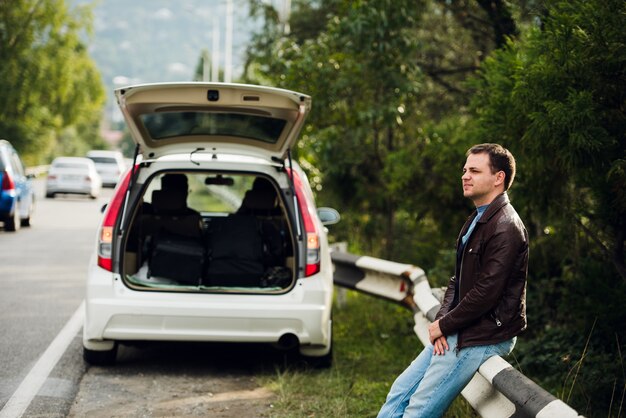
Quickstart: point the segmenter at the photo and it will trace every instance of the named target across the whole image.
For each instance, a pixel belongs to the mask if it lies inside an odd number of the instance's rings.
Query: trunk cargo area
[[[283,293],[295,283],[294,234],[291,227],[282,191],[270,178],[260,175],[205,172],[162,172],[152,177],[146,185],[137,185],[143,189],[141,200],[126,212],[132,214],[131,223],[123,243],[123,275],[126,286],[137,290],[203,292]]]

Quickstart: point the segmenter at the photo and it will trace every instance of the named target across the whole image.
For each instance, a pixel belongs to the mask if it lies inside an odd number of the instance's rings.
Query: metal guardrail
[[[424,345],[429,343],[428,326],[434,319],[439,309],[443,293],[443,289],[431,289],[424,271],[420,267],[364,256],[359,256],[339,251],[335,246],[331,256],[334,266],[334,283],[339,286],[377,296],[400,304],[413,311],[415,323],[414,331]],[[580,417],[577,411],[545,390],[514,368],[500,356],[494,356],[487,360],[481,367],[461,393],[479,415],[485,418],[519,417],[560,418]]]

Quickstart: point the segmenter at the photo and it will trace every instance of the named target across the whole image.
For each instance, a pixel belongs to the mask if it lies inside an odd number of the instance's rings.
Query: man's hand
[[[439,320],[437,320],[432,323],[431,323],[428,328],[430,344],[434,344],[436,339],[437,339],[443,335],[440,329],[439,324]]]
[[[433,355],[445,355],[445,351],[449,351],[449,348],[446,337],[442,333],[439,326],[439,320],[437,320],[429,325],[428,332],[429,330],[429,338],[431,343],[434,347]]]
[[[433,343],[434,348],[433,355],[445,355],[445,351],[449,351],[449,347],[445,336],[441,336],[435,340],[434,345]]]

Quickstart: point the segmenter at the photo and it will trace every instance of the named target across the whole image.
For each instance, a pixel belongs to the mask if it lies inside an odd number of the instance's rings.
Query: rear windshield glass
[[[89,158],[96,163],[116,164],[117,164],[117,162],[114,158],[104,157],[91,157],[91,156],[87,158]]]
[[[185,202],[188,207],[196,211],[207,214],[216,213],[224,215],[237,212],[241,207],[246,191],[252,188],[256,177],[249,175],[221,175],[201,173],[164,174],[171,179],[169,182],[163,181],[163,177],[161,174],[151,181],[144,196],[144,201],[153,204],[153,191],[176,187],[187,190]],[[182,184],[174,184],[182,181]]]
[[[179,136],[198,135],[228,136],[241,137],[268,143],[276,143],[280,136],[286,124],[285,120],[262,116],[231,113],[184,112],[165,112],[141,115],[141,120],[152,138],[156,140]]]
[[[6,170],[5,155],[8,157],[8,155],[4,153],[6,149],[7,153],[9,149],[5,147],[6,146],[0,144],[0,171],[2,171]]]
[[[58,168],[63,168],[82,169],[88,169],[88,167],[86,164],[76,163],[55,163],[54,162],[53,167]]]

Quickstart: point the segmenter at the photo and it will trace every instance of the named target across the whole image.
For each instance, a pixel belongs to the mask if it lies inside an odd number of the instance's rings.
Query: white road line
[[[22,416],[34,398],[52,370],[82,327],[84,320],[84,300],[63,328],[48,347],[27,375],[0,412],[0,418],[17,418]]]

